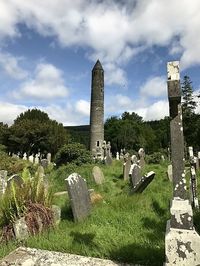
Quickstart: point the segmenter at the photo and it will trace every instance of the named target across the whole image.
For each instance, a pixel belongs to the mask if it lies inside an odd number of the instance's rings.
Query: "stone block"
[[[141,178],[140,182],[139,182],[135,185],[131,191],[131,193],[142,193],[145,189],[151,182],[154,178],[155,174],[155,172],[151,171],[143,177]]]
[[[196,266],[200,265],[200,237],[195,230],[195,229],[190,230],[173,228],[170,225],[170,221],[168,221],[167,224],[165,239],[165,245],[166,263],[163,265],[169,266],[173,265],[180,266]]]
[[[24,240],[24,239],[28,238],[29,234],[28,227],[27,225],[24,217],[21,218],[15,222],[13,228],[14,226],[14,231],[16,239],[20,240]]]

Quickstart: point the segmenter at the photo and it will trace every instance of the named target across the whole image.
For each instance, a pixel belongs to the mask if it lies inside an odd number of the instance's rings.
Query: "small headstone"
[[[131,161],[133,164],[137,164],[138,160],[137,156],[136,155],[132,155],[131,160]]]
[[[23,160],[27,160],[27,154],[25,152],[23,155]]]
[[[39,177],[43,179],[45,176],[44,170],[43,166],[40,165],[40,167],[39,165],[36,173],[40,176]]]
[[[112,163],[112,157],[109,155],[111,154],[107,154],[105,158],[105,164],[107,165],[111,165]]]
[[[48,160],[46,159],[41,159],[40,163],[41,165],[44,169],[48,167]]]
[[[51,153],[48,153],[47,156],[47,160],[49,165],[51,162]]]
[[[24,217],[21,218],[14,223],[14,226],[13,226],[16,239],[20,240],[24,240],[24,239],[28,238],[29,234],[28,231],[28,227],[27,225]]]
[[[56,205],[52,205],[51,210],[52,208],[53,216],[54,224],[57,225],[60,223],[61,217],[61,208],[60,207]]]
[[[7,179],[6,181],[7,177],[7,171],[5,170],[0,170],[0,195],[4,194],[6,189],[7,183]]]
[[[123,179],[125,180],[129,180],[129,175],[131,164],[131,158],[130,157],[126,158],[125,156],[124,160],[123,169]]]
[[[34,162],[34,158],[33,154],[29,156],[29,160],[32,164]]]
[[[193,147],[191,145],[189,148],[188,146],[189,154],[190,159],[194,157],[193,151]]]
[[[199,159],[198,158],[194,156],[194,165],[196,170],[198,171],[199,169]]]
[[[37,154],[36,153],[34,163],[35,165],[39,164],[39,155]]]
[[[151,182],[154,178],[155,174],[155,172],[151,171],[145,175],[143,175],[145,176],[141,178],[140,182],[137,183],[133,188],[131,192],[134,193],[142,193],[145,189]]]
[[[22,178],[23,177],[18,176],[20,175],[15,174],[13,175],[12,176],[8,178],[7,183],[7,187],[9,188],[11,184],[11,182],[14,182],[15,184],[16,185],[20,187],[21,187],[24,182]]]
[[[119,157],[119,152],[117,152],[116,155],[116,160],[117,160],[121,159]]]
[[[163,163],[165,160],[165,159],[164,155],[161,155],[161,159]]]
[[[171,182],[173,181],[172,167],[171,163],[169,166],[168,164],[167,175],[168,177]]]
[[[69,177],[65,179],[67,183],[67,188],[69,196],[72,209],[73,215],[75,221],[80,221],[84,219],[89,215],[91,208],[91,202],[85,178],[84,180],[79,174],[75,173],[74,173],[69,176]]]
[[[131,181],[133,188],[140,182],[142,177],[141,172],[141,167],[136,164],[133,164],[131,176]]]
[[[145,152],[143,148],[140,148],[138,152],[139,158],[140,158],[139,163],[139,165],[142,169],[145,165],[145,158],[144,160],[145,156]]]
[[[92,173],[95,183],[98,184],[102,184],[104,180],[104,176],[102,171],[98,166],[94,166],[93,171],[92,169]]]

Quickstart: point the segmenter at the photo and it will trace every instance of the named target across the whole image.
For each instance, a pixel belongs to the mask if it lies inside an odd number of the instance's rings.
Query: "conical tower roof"
[[[100,69],[98,70],[103,70],[103,68],[99,60],[100,59],[98,59],[93,68],[93,70]]]

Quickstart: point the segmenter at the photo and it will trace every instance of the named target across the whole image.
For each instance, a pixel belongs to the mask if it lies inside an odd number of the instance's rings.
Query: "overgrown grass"
[[[96,257],[103,258],[107,258],[123,262],[134,263],[138,263],[144,265],[162,265],[165,260],[164,253],[164,242],[166,223],[170,217],[169,210],[169,203],[172,196],[172,185],[169,181],[166,175],[167,166],[165,164],[161,165],[146,165],[145,171],[153,170],[156,174],[154,179],[146,189],[140,194],[129,195],[129,184],[122,179],[122,163],[115,160],[112,166],[107,166],[101,165],[105,178],[105,182],[99,186],[95,185],[92,179],[92,165],[86,165],[81,167],[71,166],[66,166],[54,171],[50,174],[49,179],[53,185],[55,192],[66,190],[64,179],[74,171],[79,173],[82,177],[86,178],[89,188],[93,188],[103,196],[103,200],[94,205],[90,216],[84,222],[74,224],[68,198],[66,195],[55,197],[54,202],[62,207],[62,219],[60,224],[57,228],[51,229],[38,236],[30,237],[23,245],[31,247]],[[17,246],[17,243],[12,242],[7,246],[1,246],[0,251],[0,256],[2,257]]]

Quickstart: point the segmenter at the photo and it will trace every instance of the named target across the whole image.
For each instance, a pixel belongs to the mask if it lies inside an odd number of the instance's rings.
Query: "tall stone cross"
[[[173,177],[173,197],[170,208],[171,218],[167,223],[165,239],[165,249],[166,261],[165,266],[178,265],[182,266],[185,265],[200,265],[200,238],[193,226],[193,214],[191,205],[187,197],[187,191],[185,174],[184,169],[184,144],[182,120],[181,101],[181,91],[179,71],[179,62],[177,61],[167,63],[168,81],[167,80],[168,89],[168,94],[170,114],[171,119],[170,124],[171,150],[172,169]]]

